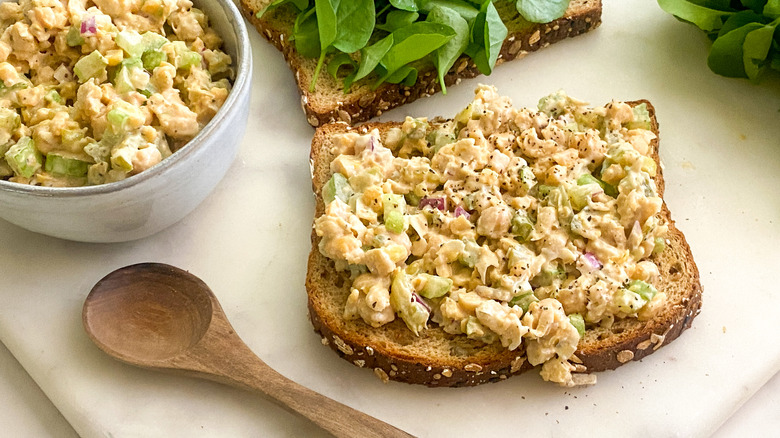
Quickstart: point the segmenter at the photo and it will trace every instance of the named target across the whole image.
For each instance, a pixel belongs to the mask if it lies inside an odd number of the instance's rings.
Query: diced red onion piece
[[[456,218],[460,216],[464,216],[467,219],[471,218],[470,217],[470,213],[460,206],[457,206],[454,211],[454,215]]]
[[[446,211],[446,197],[436,198],[429,198],[427,197],[420,200],[419,207],[421,209],[427,206],[430,206],[437,209],[441,211]]]
[[[413,292],[412,293],[412,301],[417,303],[421,305],[426,311],[430,313],[431,312],[431,308],[417,293]]]
[[[593,269],[600,269],[604,266],[602,264],[594,254],[590,252],[588,252],[583,254],[583,258],[588,265]]]
[[[82,36],[87,36],[96,34],[96,24],[94,16],[90,16],[81,22],[80,32]]]

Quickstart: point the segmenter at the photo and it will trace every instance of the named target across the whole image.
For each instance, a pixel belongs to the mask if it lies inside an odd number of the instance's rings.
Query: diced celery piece
[[[519,177],[521,185],[526,192],[532,188],[536,183],[536,179],[534,174],[530,167],[526,166],[522,166],[519,172]]]
[[[654,240],[654,247],[652,251],[652,254],[658,254],[662,252],[663,252],[666,247],[666,242],[664,238],[660,237],[656,237]]]
[[[585,173],[579,177],[576,181],[578,185],[597,184],[601,187],[604,193],[612,197],[616,197],[618,193],[615,187],[609,184],[608,184],[589,173]]]
[[[61,135],[62,143],[69,146],[74,145],[82,140],[85,136],[85,131],[81,129],[75,128],[77,129],[66,129],[68,128],[62,130]]]
[[[156,50],[161,48],[166,43],[170,42],[167,38],[155,32],[148,31],[141,35],[142,37],[142,44],[145,50]]]
[[[133,170],[133,166],[132,161],[135,150],[129,147],[120,147],[111,152],[111,164],[114,169],[120,169],[126,172],[129,172]]]
[[[533,223],[525,211],[517,211],[511,221],[511,231],[517,240],[523,242],[527,241],[534,228],[534,224]]]
[[[339,173],[335,173],[322,189],[323,197],[326,204],[328,204],[337,198],[346,203],[348,202],[353,192],[353,191],[346,177]]]
[[[115,89],[117,93],[122,94],[132,91],[134,91],[134,87],[130,78],[130,73],[129,68],[122,66],[117,73],[113,81]]]
[[[0,146],[5,144],[12,138],[12,132],[21,126],[21,119],[18,113],[14,109],[0,107]]]
[[[5,159],[17,175],[27,178],[32,177],[41,167],[43,162],[41,153],[38,151],[32,138],[26,136],[23,137],[5,153]]]
[[[509,302],[509,306],[518,306],[523,309],[523,312],[527,312],[531,303],[534,302],[539,301],[537,297],[531,292],[526,292],[512,298]]]
[[[111,152],[111,146],[107,145],[101,141],[102,142],[93,142],[86,145],[83,150],[90,156],[98,163],[108,162],[110,158]]]
[[[86,176],[90,164],[84,161],[59,155],[60,154],[50,153],[46,156],[45,165],[45,171],[55,174],[79,177]]]
[[[63,104],[63,100],[59,93],[56,90],[52,89],[44,97],[47,101],[59,104]]]
[[[105,71],[108,64],[106,58],[99,52],[96,50],[81,59],[74,65],[74,71],[78,77],[80,82],[85,82],[91,78],[97,78]]]
[[[117,33],[114,39],[117,45],[127,53],[129,57],[140,58],[143,53],[146,49],[142,36],[137,31],[131,30],[124,30]]]
[[[469,268],[473,268],[476,264],[479,257],[479,251],[480,247],[474,240],[468,239],[464,239],[464,249],[458,256],[458,260],[460,264]]]
[[[569,321],[576,329],[580,337],[583,337],[585,333],[585,323],[584,319],[582,315],[578,313],[574,313],[569,315]]]
[[[534,287],[551,286],[556,279],[561,280],[565,279],[567,275],[564,269],[552,263],[543,268],[537,275],[531,279],[531,285]]]
[[[600,190],[596,185],[590,184],[582,185],[570,186],[567,192],[572,207],[575,211],[579,211],[587,206],[590,199],[593,194]]]
[[[434,275],[422,273],[418,276],[420,276],[426,279],[423,289],[420,291],[420,295],[427,298],[437,298],[445,295],[450,292],[453,282],[451,279]]]
[[[114,129],[114,132],[123,132],[127,120],[130,115],[122,108],[114,107],[113,109],[109,110],[106,116],[107,119]]]
[[[398,270],[394,276],[391,284],[390,299],[390,303],[393,309],[402,319],[406,324],[408,328],[418,335],[420,330],[426,327],[428,319],[430,316],[430,310],[418,300],[422,300],[413,291],[408,277],[402,270]]]
[[[649,112],[645,103],[632,107],[633,115],[633,120],[625,125],[629,129],[651,129],[651,121]]]
[[[162,51],[158,49],[152,49],[145,51],[141,57],[143,63],[143,67],[147,70],[151,71],[158,66],[166,59],[166,55]]]
[[[551,193],[555,188],[556,190],[556,186],[547,185],[543,184],[536,185],[538,196],[540,198],[544,197]]]
[[[181,52],[177,61],[177,68],[187,70],[196,65],[200,65],[202,61],[202,57],[199,53],[192,51]]]
[[[657,290],[650,284],[644,281],[640,280],[633,280],[628,285],[627,289],[637,294],[646,301],[650,301],[657,293]]]
[[[68,31],[66,38],[66,44],[71,47],[75,47],[84,44],[85,40],[81,35],[80,30],[78,26],[72,26]]]
[[[400,233],[404,231],[406,227],[406,221],[404,215],[406,208],[406,202],[403,195],[387,194],[383,194],[382,198],[384,213],[384,222],[387,229],[394,233]]]
[[[170,43],[173,48],[174,54],[173,64],[177,69],[188,70],[193,66],[201,63],[202,58],[200,54],[189,49],[183,41],[175,41]]]
[[[638,293],[624,288],[621,288],[616,291],[613,297],[614,304],[618,310],[627,314],[631,314],[635,312],[645,305],[647,301],[642,298]]]

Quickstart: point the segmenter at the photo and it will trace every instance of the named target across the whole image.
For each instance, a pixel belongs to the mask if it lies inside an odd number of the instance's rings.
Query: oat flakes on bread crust
[[[297,87],[301,95],[301,104],[308,122],[315,127],[337,121],[354,124],[366,121],[390,109],[439,92],[440,88],[434,69],[420,73],[417,83],[411,87],[386,83],[372,91],[373,75],[354,84],[349,93],[343,94],[341,83],[325,73],[320,75],[314,92],[309,92],[309,85],[318,60],[305,58],[298,54],[289,38],[295,15],[291,7],[284,7],[271,11],[260,19],[255,18],[257,13],[273,0],[241,0],[240,5],[245,16],[255,26],[259,33],[281,51],[294,74]],[[546,24],[530,24],[522,20],[515,8],[514,2],[500,2],[495,5],[507,25],[509,33],[503,45],[496,65],[523,57],[529,53],[559,41],[585,33],[601,25],[602,0],[571,0],[569,8],[562,18]],[[469,57],[462,56],[444,78],[447,86],[458,83],[461,79],[477,77],[480,73]]]
[[[314,328],[322,336],[323,342],[351,363],[371,370],[384,381],[393,380],[430,386],[469,386],[502,380],[533,368],[524,358],[525,342],[516,351],[509,351],[499,343],[487,344],[444,332],[438,325],[431,325],[418,336],[414,335],[399,318],[379,328],[372,328],[360,320],[345,320],[342,316],[349,289],[349,277],[335,270],[333,262],[319,253],[317,246],[320,238],[312,231],[312,250],[309,256],[306,283],[309,313]],[[701,289],[698,270],[683,234],[676,228],[665,203],[660,213],[669,227],[667,248],[660,254],[652,256],[662,274],[658,289],[668,295],[666,307],[651,320],[624,319],[616,321],[611,328],[590,328],[580,342],[571,363],[578,364],[575,376],[586,377],[581,374],[612,369],[630,361],[642,359],[678,337],[699,313],[701,305]],[[335,134],[351,131],[365,133],[376,128],[382,133],[401,123],[372,123],[352,128],[342,122],[319,127],[312,142],[311,155],[313,189],[316,197],[315,218],[324,212],[321,188],[330,177],[330,139]],[[659,131],[654,109],[648,101],[626,102],[633,106],[645,103],[651,117],[652,131],[658,136]],[[658,137],[651,142],[650,156],[659,164]],[[655,178],[659,196],[663,195],[663,177],[660,164]]]

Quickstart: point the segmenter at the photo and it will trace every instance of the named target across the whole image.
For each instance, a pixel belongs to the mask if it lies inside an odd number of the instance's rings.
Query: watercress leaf
[[[362,79],[372,72],[379,64],[382,59],[394,44],[393,34],[391,34],[381,40],[361,50],[361,57],[358,70],[352,80],[355,81]]]
[[[749,9],[758,14],[762,12],[768,0],[740,0],[741,4],[745,7]]]
[[[298,15],[294,24],[293,33],[293,38],[296,49],[302,56],[310,58],[316,58],[320,56],[321,48],[316,16],[314,14],[314,7],[309,10]]]
[[[335,39],[332,43],[334,47],[343,52],[350,53],[357,51],[364,47],[368,42],[374,30],[376,13],[373,0],[342,0],[336,4],[336,35]]]
[[[392,32],[400,28],[408,25],[418,20],[419,16],[420,16],[418,12],[414,12],[401,10],[391,10],[386,16],[385,23],[376,25],[377,28],[388,32]]]
[[[471,3],[461,0],[429,0],[422,3],[421,10],[429,14],[435,7],[445,7],[455,11],[468,22],[470,23],[475,19],[480,10]],[[481,5],[482,2],[477,2]]]
[[[328,63],[327,70],[330,75],[334,78],[338,79],[340,71],[343,67],[347,66],[348,71],[349,69],[354,71],[357,67],[357,63],[351,58],[349,54],[345,53],[339,53],[331,58]]]
[[[722,27],[718,32],[717,36],[720,37],[731,31],[751,22],[757,22],[763,24],[765,20],[763,16],[755,13],[751,10],[743,10],[729,17],[724,23]]]
[[[394,38],[394,43],[379,63],[391,74],[403,66],[426,56],[448,42],[456,34],[452,28],[438,23],[424,22],[417,22],[397,30],[391,34]]]
[[[437,71],[442,92],[446,94],[446,86],[444,80],[444,75],[449,71],[468,45],[469,41],[469,26],[467,21],[456,11],[448,7],[436,6],[428,14],[426,21],[440,23],[449,26],[455,31],[455,35],[444,45],[437,49],[433,57],[433,61]]]
[[[658,0],[658,3],[663,10],[684,21],[692,23],[701,29],[708,32],[716,31],[722,27],[725,20],[735,12],[718,10],[699,5],[687,0]]]
[[[415,12],[419,10],[418,5],[416,0],[390,0],[390,4],[401,10],[410,11]]]
[[[763,9],[763,15],[771,19],[777,19],[780,15],[780,0],[768,0],[766,4]]]
[[[516,7],[519,13],[528,21],[538,23],[548,23],[563,16],[568,7],[570,0],[517,0]]]
[[[772,45],[773,37],[776,27],[771,25],[765,25],[750,32],[746,35],[743,45],[743,59],[745,71],[748,77],[753,81],[757,81],[766,67],[766,60]]]
[[[315,0],[315,5],[317,24],[320,42],[322,51],[331,46],[336,39],[337,35],[337,26],[336,5],[334,5],[334,0]]]
[[[487,75],[491,74],[501,50],[504,41],[508,33],[507,29],[492,2],[488,1],[481,8],[480,14],[484,14],[485,18],[482,37],[483,45],[476,54],[473,59],[478,68],[483,74]]]
[[[716,39],[711,47],[707,62],[711,70],[716,73],[728,77],[747,77],[745,70],[743,58],[744,57],[743,46],[748,33],[764,26],[757,23],[749,23]]]

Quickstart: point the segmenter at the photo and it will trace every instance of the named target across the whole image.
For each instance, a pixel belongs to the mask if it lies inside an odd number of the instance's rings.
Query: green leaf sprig
[[[275,0],[257,14],[258,18],[271,10],[288,5],[297,11],[291,38],[301,56],[318,59],[309,90],[313,91],[326,60],[328,74],[343,81],[345,93],[349,90],[352,84],[373,74],[377,78],[373,85],[374,89],[385,83],[401,83],[408,86],[415,85],[419,68],[430,62],[435,67],[442,90],[446,94],[444,77],[463,53],[473,60],[481,73],[489,75],[494,67],[508,31],[494,5],[493,1],[512,1],[525,20],[536,22],[549,22],[561,17],[565,12],[571,0]]]
[[[707,60],[709,68],[717,74],[728,77],[748,78],[757,83],[768,68],[780,71],[780,32],[777,27],[780,23],[780,0],[657,0],[664,11],[672,14],[679,19],[695,25],[706,32],[713,41]]]

